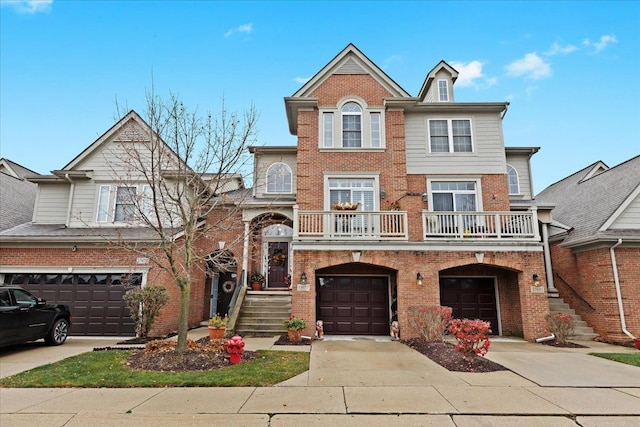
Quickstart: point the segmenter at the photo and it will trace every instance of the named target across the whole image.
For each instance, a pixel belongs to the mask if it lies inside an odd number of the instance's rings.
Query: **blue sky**
[[[541,146],[541,151],[532,158],[535,192],[599,159],[612,166],[640,154],[640,1],[433,2],[296,2],[48,1],[22,1],[0,0],[0,155],[41,173],[61,168],[116,122],[116,102],[143,113],[145,93],[152,85],[161,97],[175,92],[191,107],[204,111],[218,111],[223,95],[228,108],[240,111],[253,103],[259,112],[259,144],[292,145],[297,141],[288,133],[283,97],[291,95],[349,43],[353,43],[409,93],[416,96],[426,75],[442,58],[461,72],[456,87],[456,102],[511,102],[503,124],[506,146]]]

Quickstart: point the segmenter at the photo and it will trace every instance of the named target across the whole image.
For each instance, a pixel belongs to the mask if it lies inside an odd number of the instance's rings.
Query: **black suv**
[[[44,299],[36,297],[26,290],[16,285],[0,285],[0,347],[44,338],[46,343],[50,345],[59,345],[64,343],[67,337],[71,323],[71,314],[68,305],[48,305]]]

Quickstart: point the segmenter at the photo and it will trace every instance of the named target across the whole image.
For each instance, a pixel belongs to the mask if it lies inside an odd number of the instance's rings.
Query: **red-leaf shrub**
[[[409,325],[419,336],[423,340],[431,342],[444,340],[444,335],[451,320],[452,316],[452,308],[439,306],[415,306],[409,308]]]
[[[465,319],[455,319],[450,322],[449,329],[450,334],[456,339],[456,350],[463,354],[465,359],[471,362],[478,356],[484,356],[488,351],[490,344],[488,336],[491,332],[490,323],[477,319],[473,320]]]
[[[568,338],[574,334],[575,325],[575,321],[572,315],[564,313],[557,313],[555,314],[548,315],[547,320],[550,330],[555,336],[558,342],[566,342]]]

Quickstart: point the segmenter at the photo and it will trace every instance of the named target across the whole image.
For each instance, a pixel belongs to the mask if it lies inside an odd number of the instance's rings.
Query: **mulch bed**
[[[312,341],[313,340],[302,340],[297,342],[291,341],[288,339],[288,335],[281,335],[278,339],[274,344],[275,345],[294,345],[298,346],[303,345],[311,345]]]
[[[571,342],[565,341],[566,342],[561,342],[554,339],[555,340],[545,341],[541,342],[541,344],[561,348],[589,348],[589,347],[579,344]]]
[[[175,351],[176,342],[171,340],[160,340],[149,342],[144,349],[136,352],[127,358],[126,365],[130,369],[172,372],[195,371],[204,371],[223,368],[231,365],[224,346],[225,339],[212,340],[206,336],[197,341],[187,340],[187,351],[180,353]],[[255,359],[257,354],[251,351],[244,351],[241,362],[247,362]]]
[[[401,342],[413,349],[419,352],[450,371],[463,372],[477,372],[484,373],[488,372],[505,371],[508,369],[499,364],[482,357],[475,358],[471,363],[463,358],[462,354],[456,350],[453,344],[445,342],[429,342],[418,339],[401,340]]]

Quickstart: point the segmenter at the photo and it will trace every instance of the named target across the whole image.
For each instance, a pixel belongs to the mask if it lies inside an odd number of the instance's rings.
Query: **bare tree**
[[[193,272],[206,263],[214,264],[228,260],[211,258],[211,251],[199,244],[199,240],[238,225],[231,210],[240,209],[237,203],[229,203],[224,194],[228,187],[230,178],[244,171],[248,161],[247,147],[255,141],[258,114],[253,106],[241,115],[227,111],[223,99],[220,113],[199,115],[197,110],[189,111],[175,94],[164,100],[148,92],[145,115],[146,129],[124,129],[118,143],[111,147],[110,159],[117,159],[111,169],[118,182],[117,197],[121,202],[116,207],[116,220],[127,222],[153,236],[142,243],[131,238],[117,238],[113,244],[149,258],[150,262],[169,275],[179,290],[180,295],[177,351],[185,351],[189,321],[191,284]],[[238,239],[242,239],[242,232],[238,231]],[[218,213],[225,209],[224,216]]]

